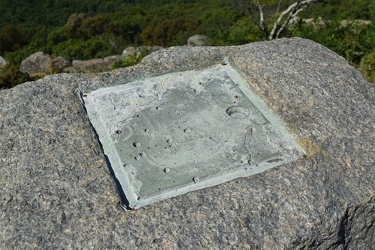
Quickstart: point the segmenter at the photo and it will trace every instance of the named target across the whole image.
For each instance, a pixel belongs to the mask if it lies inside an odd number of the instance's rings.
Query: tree
[[[0,32],[1,36],[0,37],[0,53],[3,53],[2,54],[6,51],[14,51],[19,49],[23,46],[27,44],[27,39],[26,41],[25,36],[21,30],[17,26],[10,24],[8,24],[1,27]]]
[[[308,5],[315,3],[323,3],[325,0],[301,0],[295,1],[289,5],[284,5],[291,1],[275,0],[236,0],[236,4],[245,11],[254,23],[264,34],[266,38],[270,40],[279,38],[282,32],[290,26],[297,17],[298,13],[305,9]],[[265,14],[267,14],[264,10],[268,8],[268,20],[277,17],[272,26],[269,26],[266,22]],[[284,11],[280,12],[281,7],[286,6]],[[275,8],[276,5],[276,10],[272,14],[272,7]]]

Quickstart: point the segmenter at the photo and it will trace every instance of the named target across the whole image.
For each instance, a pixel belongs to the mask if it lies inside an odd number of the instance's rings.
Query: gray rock
[[[322,26],[328,24],[332,23],[331,22],[330,20],[325,20],[320,17],[319,16],[316,20],[315,18],[302,19],[302,21],[309,25],[316,26]]]
[[[4,58],[0,56],[0,67],[4,66],[8,63],[7,62]]]
[[[136,48],[136,57],[139,58],[146,55],[162,49],[164,49],[160,46],[140,46]]]
[[[49,70],[50,68],[50,73],[61,73],[64,69],[72,66],[72,63],[68,60],[63,57],[59,57],[61,56],[54,58],[51,60],[51,64]]]
[[[363,26],[367,26],[372,24],[372,21],[370,20],[363,20],[359,19],[353,20],[345,20],[345,19],[340,21],[340,26],[342,27],[346,27],[349,25]],[[316,19],[313,18],[303,19],[302,20],[304,23],[315,26],[321,25],[320,26],[328,24],[332,23],[331,22],[330,20],[325,20],[320,17]],[[294,22],[295,25],[298,22]],[[297,21],[299,21],[298,19]]]
[[[79,73],[79,71],[77,69],[72,66],[64,68],[62,72],[65,73]]]
[[[141,57],[156,51],[163,49],[162,47],[158,46],[141,46],[137,47],[129,47],[124,50],[122,55],[126,57],[136,57],[137,59]]]
[[[205,45],[206,39],[207,41],[207,36],[201,35],[195,35],[190,37],[189,37],[187,41],[187,45],[190,46],[201,46]]]
[[[370,20],[363,20],[358,19],[354,20],[341,20],[340,23],[341,27],[347,27],[349,25],[355,25],[360,26],[362,25],[367,26],[372,24],[372,21]]]
[[[73,60],[72,67],[68,67],[64,69],[65,74],[66,73],[85,72],[101,72],[111,70],[115,62],[121,61],[123,58],[123,56],[117,55],[112,55],[114,56],[110,56],[103,58],[87,60]]]
[[[104,58],[103,60],[107,67],[108,68],[112,68],[113,65],[117,62],[122,60],[123,58],[123,56],[117,55],[112,55],[114,56],[109,56]]]
[[[190,248],[247,249],[340,249],[371,249],[375,238],[375,170],[374,166],[375,122],[375,85],[368,83],[360,73],[341,57],[320,45],[308,40],[294,38],[230,47],[175,47],[155,52],[148,56],[138,65],[100,74],[64,74],[48,76],[39,81],[27,83],[0,92],[0,247],[5,248],[103,248],[150,249],[160,248],[183,249]],[[107,165],[99,143],[75,91],[78,87],[84,92],[111,85],[124,83],[163,73],[204,67],[221,62],[226,56],[247,80],[249,85],[298,137],[299,144],[306,150],[306,157],[259,174],[234,180],[221,185],[193,192],[144,207],[138,210],[125,212],[121,207],[121,197]]]
[[[136,55],[136,49],[133,47],[128,47],[123,51],[122,55],[127,57],[131,57]]]
[[[108,67],[104,60],[101,58],[97,59],[85,60],[73,60],[72,65],[78,72],[99,72],[103,71],[108,70]]]
[[[42,76],[50,74],[59,73],[63,71],[66,68],[71,66],[71,62],[64,58],[65,57],[60,57],[52,58],[50,55],[43,52],[36,52],[25,59],[21,62],[20,71],[26,73],[27,73],[31,76]]]
[[[32,76],[37,75],[45,75],[50,73],[51,60],[52,60],[51,56],[42,52],[37,52],[31,55],[21,62],[20,71],[26,73],[27,73]]]

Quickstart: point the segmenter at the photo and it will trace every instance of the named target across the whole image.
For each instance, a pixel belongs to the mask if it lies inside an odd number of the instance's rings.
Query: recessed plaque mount
[[[105,153],[126,197],[129,208],[138,208],[155,202],[191,191],[219,184],[235,178],[249,176],[289,162],[299,158],[303,153],[284,124],[264,103],[257,95],[252,92],[244,79],[230,64],[220,64],[205,69],[171,73],[111,87],[103,88],[84,94],[83,100],[90,120],[98,135]]]

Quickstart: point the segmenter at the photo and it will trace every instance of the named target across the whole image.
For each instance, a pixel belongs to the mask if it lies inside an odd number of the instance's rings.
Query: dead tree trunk
[[[258,0],[253,0],[248,3],[247,14],[258,28],[263,32],[268,40],[276,39],[280,37],[281,33],[285,30],[290,26],[293,19],[297,17],[298,13],[305,9],[308,6],[313,3],[323,3],[325,0],[299,0],[293,3],[286,9],[280,13],[280,7],[283,0],[278,0],[276,12],[273,14],[279,16],[272,26],[272,28],[270,31],[265,19],[263,10],[265,6]],[[243,0],[242,3],[243,6]]]

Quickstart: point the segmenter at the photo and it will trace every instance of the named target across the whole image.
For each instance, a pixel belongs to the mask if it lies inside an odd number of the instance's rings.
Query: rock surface
[[[176,47],[158,51],[143,59],[142,64],[101,74],[64,74],[48,76],[41,80],[20,85],[0,92],[0,248],[60,248],[185,249],[189,248],[250,249],[371,249],[375,240],[375,166],[375,121],[375,85],[368,83],[358,71],[349,65],[347,61],[320,45],[308,40],[294,38],[230,47]],[[206,67],[221,62],[226,56],[245,77],[250,86],[298,137],[299,144],[308,152],[304,158],[257,175],[234,180],[221,185],[193,192],[144,207],[138,210],[125,212],[120,205],[121,201],[116,184],[106,164],[106,160],[75,90],[79,88],[84,92],[110,85],[123,83],[167,72]]]

